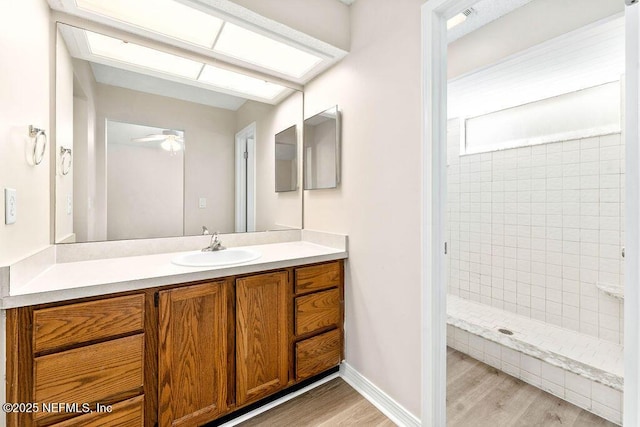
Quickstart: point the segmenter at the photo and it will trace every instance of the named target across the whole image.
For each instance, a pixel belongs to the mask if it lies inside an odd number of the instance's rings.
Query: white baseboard
[[[420,420],[380,389],[347,363],[343,362],[340,366],[340,377],[396,424],[400,426],[413,427],[417,427],[421,426]]]
[[[233,419],[221,425],[220,427],[231,427],[248,420],[258,415],[284,403],[321,385],[327,382],[339,377],[339,373],[334,373],[315,382],[301,389],[286,395],[278,399],[273,401],[243,415]]]
[[[405,427],[417,427],[421,426],[420,420],[389,396],[372,383],[365,377],[344,361],[340,366],[340,372],[328,376],[308,386],[258,408],[221,425],[220,427],[231,427],[241,423],[284,403],[321,385],[336,378],[340,377],[377,408],[392,421],[399,426]]]

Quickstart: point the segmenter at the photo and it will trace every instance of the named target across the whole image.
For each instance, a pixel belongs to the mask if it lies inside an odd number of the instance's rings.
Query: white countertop
[[[8,296],[2,298],[2,309],[32,305],[148,288],[217,278],[234,275],[243,274],[346,258],[347,251],[304,241],[289,242],[248,246],[246,247],[261,252],[262,256],[255,260],[239,264],[214,267],[185,267],[172,264],[171,259],[182,252],[177,252],[63,263],[56,263],[26,283],[10,287]]]

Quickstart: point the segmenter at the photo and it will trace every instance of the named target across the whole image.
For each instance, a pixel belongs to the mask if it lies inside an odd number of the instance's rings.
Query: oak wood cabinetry
[[[288,382],[288,335],[287,320],[288,316],[287,295],[288,273],[285,271],[240,278],[236,282],[236,387],[237,405],[243,405],[267,396],[285,387]]]
[[[221,281],[161,291],[159,295],[159,361],[158,366],[159,388],[159,424],[164,426],[193,425],[213,419],[227,410],[227,383],[228,353],[227,327],[228,321],[227,303],[229,283]]]
[[[295,380],[301,380],[311,377],[339,364],[343,357],[343,330],[344,308],[343,261],[334,262],[298,268],[294,271],[295,277],[293,301],[295,322],[293,334],[291,338],[292,350],[295,365],[294,376]]]
[[[343,260],[326,263],[156,288],[133,292],[7,310],[7,403],[89,403],[92,413],[73,407],[38,412],[7,414],[8,426],[39,426],[198,426],[235,411],[339,364],[343,357]],[[97,403],[111,406],[111,412],[95,412]]]
[[[57,423],[61,425],[103,425],[114,419],[128,420],[124,425],[141,426],[143,422],[144,362],[145,339],[144,328],[144,294],[105,298],[98,301],[81,302],[52,307],[42,306],[7,310],[7,403],[37,403],[38,406],[6,414],[9,426],[42,426]],[[111,405],[111,412],[98,412],[96,404]],[[137,400],[125,404],[133,397]]]

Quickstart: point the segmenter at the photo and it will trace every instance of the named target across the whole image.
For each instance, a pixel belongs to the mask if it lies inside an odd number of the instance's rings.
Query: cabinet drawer
[[[296,335],[312,332],[328,326],[338,326],[340,322],[340,293],[339,289],[333,289],[295,298],[295,331]]]
[[[80,303],[44,309],[34,310],[33,315],[33,349],[35,353],[60,347],[78,344],[90,341],[143,330],[144,322],[144,295],[140,294],[84,303]]]
[[[111,405],[112,412],[95,412],[83,415],[53,425],[50,427],[97,427],[108,426],[131,427],[142,427],[144,424],[144,396],[139,396]]]
[[[295,351],[296,355],[296,379],[299,380],[318,374],[340,363],[341,348],[341,338],[340,331],[336,329],[309,339],[296,343]]]
[[[124,338],[40,357],[34,358],[34,401],[42,403],[64,402],[69,403],[100,403],[140,393],[143,383],[144,333]],[[56,415],[55,413],[39,412],[34,415],[36,420]]]
[[[335,262],[331,263],[295,269],[295,293],[304,293],[336,286],[340,285],[341,281],[341,273],[340,262]]]

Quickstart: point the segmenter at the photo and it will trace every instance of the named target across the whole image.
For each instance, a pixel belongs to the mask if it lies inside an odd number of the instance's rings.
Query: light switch
[[[200,198],[199,199],[199,208],[203,209],[206,208],[207,204],[207,199],[202,197]]]
[[[17,218],[17,192],[15,189],[5,188],[5,224],[9,225],[15,223]]]
[[[66,208],[67,215],[71,215],[72,213],[73,204],[72,197],[73,196],[69,195],[67,197],[67,210]]]

